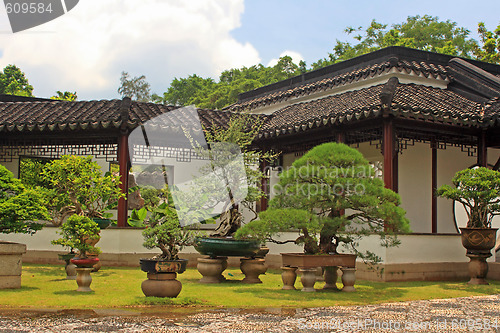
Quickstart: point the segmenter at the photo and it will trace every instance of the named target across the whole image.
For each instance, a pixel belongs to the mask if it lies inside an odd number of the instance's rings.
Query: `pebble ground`
[[[438,300],[417,301],[361,306],[337,307],[302,309],[271,309],[249,310],[232,309],[193,311],[185,313],[170,313],[165,310],[147,314],[130,310],[6,310],[0,310],[0,333],[7,332],[158,332],[330,332],[489,332],[500,333],[500,295]]]

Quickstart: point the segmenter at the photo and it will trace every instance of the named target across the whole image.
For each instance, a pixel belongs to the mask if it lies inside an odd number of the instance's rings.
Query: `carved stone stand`
[[[282,268],[281,266],[282,272],[281,276],[282,276],[283,285],[282,289],[285,290],[293,290],[297,289],[294,286],[296,279],[297,275],[296,271],[298,267],[287,267],[283,266]]]
[[[163,297],[168,297],[173,298],[178,296],[182,289],[182,285],[180,281],[176,280],[177,273],[173,272],[168,273],[148,273],[147,276],[148,279],[143,281],[141,285],[141,289],[146,296]]]
[[[92,292],[93,290],[89,288],[92,281],[92,279],[90,272],[94,269],[92,268],[76,268],[77,275],[76,280],[78,287],[77,292]]]
[[[343,286],[342,291],[347,292],[352,292],[356,291],[354,287],[355,281],[355,273],[356,269],[355,268],[341,267],[342,275],[342,280]]]
[[[469,253],[465,255],[470,258],[470,261],[468,267],[471,278],[468,284],[477,285],[488,285],[488,283],[485,279],[487,275],[488,271],[488,262],[485,260],[491,256],[491,253],[485,253],[481,254],[479,253],[475,254]]]
[[[264,274],[267,270],[268,267],[265,262],[265,259],[259,258],[254,259],[252,258],[240,258],[240,268],[245,277],[242,281],[243,283],[247,283],[251,284],[256,283],[261,283],[263,282],[259,279],[259,275]]]
[[[300,268],[301,276],[301,282],[303,286],[302,290],[300,291],[305,292],[315,292],[314,286],[316,281],[316,268]]]
[[[212,283],[220,283],[226,280],[221,273],[227,268],[227,257],[219,257],[213,258],[207,257],[209,258],[198,258],[197,268],[200,273],[203,277],[199,281],[199,283],[209,284]]]
[[[323,289],[337,289],[336,283],[338,276],[338,267],[341,267],[342,273],[342,280],[343,286],[342,291],[349,292],[355,291],[354,285],[355,283],[355,273],[356,255],[348,254],[322,255],[308,255],[297,253],[282,253],[282,279],[284,285],[282,289],[295,289],[294,286],[296,275],[295,271],[298,267],[302,275],[301,280],[303,287],[302,291],[309,292],[315,291],[314,286],[317,279],[316,274],[318,266],[324,268],[324,275],[325,285]]]

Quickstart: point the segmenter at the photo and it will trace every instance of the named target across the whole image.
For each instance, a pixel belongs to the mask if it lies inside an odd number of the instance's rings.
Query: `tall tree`
[[[353,35],[357,43],[353,44],[337,40],[332,53],[329,53],[328,57],[320,60],[312,64],[312,69],[317,69],[338,62],[342,61],[374,51],[378,49],[390,46],[404,46],[434,52],[470,58],[474,58],[474,50],[477,49],[477,42],[470,37],[470,31],[465,28],[457,26],[457,23],[449,20],[445,21],[440,21],[438,17],[433,17],[428,15],[420,16],[409,16],[406,21],[398,24],[393,24],[389,29],[387,24],[382,24],[373,20],[368,28],[358,27],[359,28],[348,27],[345,31],[348,35]]]
[[[478,31],[482,43],[481,47],[476,48],[474,51],[475,56],[482,61],[500,64],[500,25],[492,32],[487,30],[484,23],[480,22],[478,25]]]
[[[162,96],[153,95],[153,100],[160,103],[178,105],[187,105],[194,104],[200,108],[220,109],[236,102],[239,94],[251,90],[298,75],[305,72],[305,63],[302,62],[298,65],[293,62],[292,57],[285,56],[280,58],[276,65],[267,67],[260,64],[249,67],[244,67],[237,69],[232,69],[222,72],[217,83],[212,78],[203,78],[196,75],[192,75],[186,78],[176,78],[172,81],[168,90]]]
[[[32,97],[33,87],[29,84],[28,80],[23,72],[15,65],[11,64],[11,65],[6,66],[0,74],[0,94],[5,94],[23,96]]]
[[[145,74],[138,77],[130,77],[128,72],[122,71],[120,81],[120,86],[118,89],[118,93],[120,93],[122,97],[129,97],[134,100],[142,102],[147,102],[151,101],[150,84],[146,80]]]
[[[66,91],[64,92],[58,91],[57,90],[56,95],[52,96],[51,99],[56,100],[73,101],[77,100],[77,93],[75,92],[71,93],[73,92]]]

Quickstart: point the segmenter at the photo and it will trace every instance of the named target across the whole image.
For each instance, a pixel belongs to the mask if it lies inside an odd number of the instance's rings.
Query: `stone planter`
[[[21,287],[22,260],[22,256],[26,251],[26,245],[17,243],[5,242],[0,242],[0,289],[16,289]]]
[[[479,254],[490,254],[491,249],[495,248],[496,240],[496,233],[498,229],[494,228],[460,228],[461,234],[462,245],[466,248],[468,253]]]
[[[486,260],[491,256],[491,250],[496,246],[496,233],[498,229],[494,228],[460,228],[462,244],[467,250],[466,256],[469,257],[470,261],[468,266],[470,277],[469,284],[478,285],[487,285],[488,283],[485,279],[488,272],[488,264]]]
[[[147,280],[144,280],[141,285],[141,289],[146,297],[165,297],[174,298],[178,296],[182,289],[182,283],[176,279],[178,273],[183,273],[186,269],[188,260],[183,259],[171,260],[140,259],[141,270],[147,273]]]
[[[295,286],[294,286],[296,279],[297,275],[296,271],[298,267],[281,267],[282,271],[281,277],[282,276],[283,285],[282,289],[285,290],[295,290]]]

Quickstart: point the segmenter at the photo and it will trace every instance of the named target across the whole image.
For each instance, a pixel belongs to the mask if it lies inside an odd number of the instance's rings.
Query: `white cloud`
[[[304,59],[302,55],[296,51],[286,50],[280,54],[278,59],[272,59],[268,62],[267,66],[275,66],[278,62],[280,57],[289,56],[291,57],[293,62],[298,65],[300,61],[303,61]]]
[[[120,74],[123,69],[134,76],[145,75],[152,86],[152,92],[163,93],[174,77],[185,77],[191,74],[216,77],[225,69],[256,64],[261,60],[253,45],[240,43],[230,35],[231,31],[240,26],[240,17],[244,10],[243,0],[192,0],[188,1],[168,0],[81,0],[77,6],[65,15],[41,26],[17,34],[5,33],[0,34],[0,69],[12,62],[22,69],[35,89],[35,95],[48,98],[57,90],[77,91],[80,99],[116,98]],[[5,28],[6,14],[0,12],[0,27]]]

